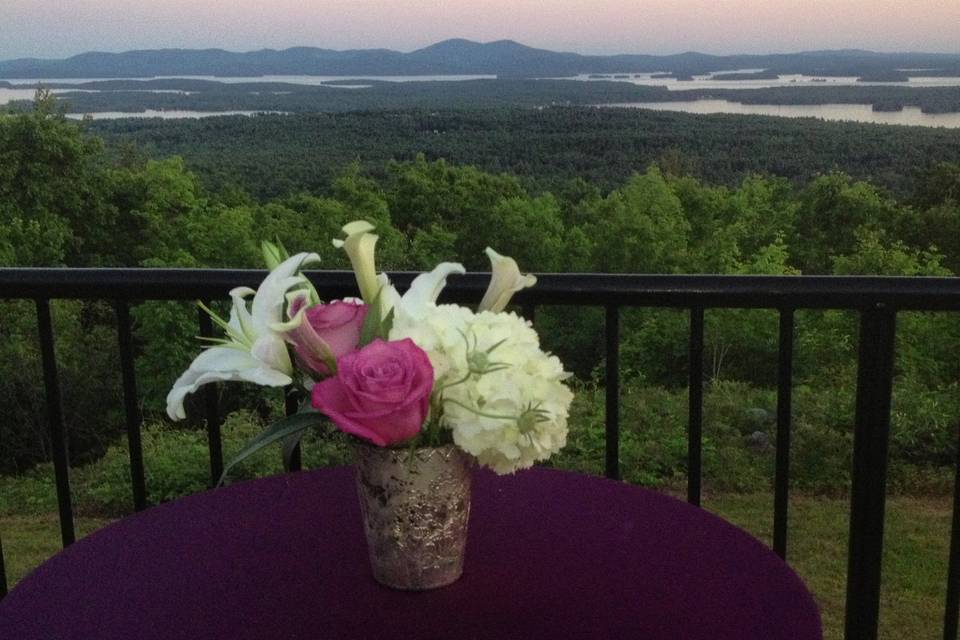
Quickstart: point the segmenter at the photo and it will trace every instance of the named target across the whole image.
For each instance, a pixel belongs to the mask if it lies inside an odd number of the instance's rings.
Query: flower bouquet
[[[505,475],[548,458],[566,444],[568,411],[573,395],[564,382],[569,376],[558,359],[540,349],[538,337],[528,321],[505,309],[514,293],[537,282],[535,277],[521,274],[514,260],[488,249],[493,278],[477,309],[436,303],[449,275],[466,273],[461,264],[443,263],[416,278],[402,297],[384,274],[376,274],[374,251],[377,240],[372,224],[358,220],[343,227],[345,238],[333,242],[345,250],[354,269],[361,297],[323,303],[302,270],[320,260],[315,253],[288,256],[283,248],[264,242],[264,254],[271,271],[257,291],[243,287],[230,291],[233,306],[228,321],[212,316],[227,334],[203,351],[175,383],[167,398],[167,412],[173,420],[185,418],[184,397],[206,383],[216,381],[246,381],[273,387],[297,384],[309,392],[309,400],[299,412],[269,426],[228,463],[223,476],[238,462],[273,441],[296,442],[304,430],[328,422],[356,439],[357,480],[374,577],[386,585],[407,589],[433,588],[455,581],[461,573],[470,501],[470,468],[475,462]]]

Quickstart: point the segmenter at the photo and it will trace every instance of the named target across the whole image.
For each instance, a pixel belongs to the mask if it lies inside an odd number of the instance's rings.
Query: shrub
[[[710,382],[704,389],[703,472],[705,491],[768,492],[773,485],[776,435],[776,390],[757,388],[743,382]],[[959,398],[955,386],[933,389],[898,380],[892,413],[889,478],[892,491],[946,492],[951,488]],[[620,457],[622,479],[639,485],[682,491],[687,481],[688,392],[629,382],[621,388]],[[809,492],[845,493],[849,488],[853,438],[854,404],[853,385],[835,381],[833,386],[798,385],[794,387],[790,478],[792,488]],[[208,489],[210,480],[209,457],[206,431],[155,424],[145,425],[142,435],[148,503],[157,504]],[[95,462],[71,470],[76,511],[82,515],[119,516],[132,511],[129,453],[124,437]],[[567,445],[548,465],[598,475],[604,474],[605,456],[604,388],[595,382],[577,384]],[[0,514],[56,512],[57,506],[53,468],[48,462],[16,476],[0,477]],[[349,463],[350,456],[347,437],[333,429],[306,433],[303,443],[303,466],[307,469]],[[224,456],[228,460],[264,426],[255,413],[240,411],[230,414],[222,428]],[[231,471],[229,483],[282,472],[279,445],[256,453]]]
[[[158,504],[210,488],[210,455],[205,431],[174,429],[158,423],[144,426],[141,436],[148,504]],[[76,470],[74,486],[77,510],[85,515],[119,516],[130,512],[132,507],[129,454],[126,437],[111,447],[99,461]],[[334,434],[309,433],[303,440],[303,468],[312,468],[345,463],[350,456],[345,440]],[[262,424],[249,412],[236,412],[227,417],[222,428],[223,456],[228,461],[263,428]],[[227,483],[276,474],[282,471],[280,446],[261,450],[231,469]]]

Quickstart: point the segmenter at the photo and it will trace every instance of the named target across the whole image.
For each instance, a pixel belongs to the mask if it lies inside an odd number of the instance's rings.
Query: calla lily
[[[363,300],[370,306],[376,301],[380,309],[381,317],[385,319],[392,310],[396,313],[403,313],[412,317],[421,317],[428,303],[434,303],[445,286],[447,277],[453,274],[464,274],[465,270],[462,264],[449,262],[442,263],[429,272],[421,274],[415,278],[407,292],[401,297],[385,273],[377,274],[374,257],[374,249],[378,236],[369,233],[376,228],[371,223],[364,221],[354,221],[344,226],[343,231],[348,237],[344,240],[333,239],[334,246],[345,249],[351,261]]]
[[[266,386],[284,386],[292,382],[293,368],[284,339],[271,326],[281,321],[287,291],[295,286],[307,284],[307,279],[298,273],[304,265],[320,261],[316,253],[300,253],[285,260],[272,270],[256,291],[246,287],[235,288],[230,293],[233,303],[229,321],[224,321],[211,313],[212,317],[225,331],[227,337],[202,352],[174,384],[167,397],[167,413],[174,420],[185,419],[184,398],[204,384],[217,381],[247,381]],[[252,304],[248,309],[247,298],[253,294]]]
[[[492,271],[491,281],[479,306],[479,311],[489,311],[497,313],[504,310],[514,294],[522,289],[536,284],[537,278],[531,274],[522,275],[517,264],[512,258],[500,255],[490,247],[485,249],[491,263]]]
[[[362,298],[367,304],[373,304],[381,287],[377,279],[374,252],[378,236],[371,233],[376,227],[367,221],[355,221],[345,225],[342,229],[347,236],[345,240],[333,239],[333,245],[346,251],[353,267]]]

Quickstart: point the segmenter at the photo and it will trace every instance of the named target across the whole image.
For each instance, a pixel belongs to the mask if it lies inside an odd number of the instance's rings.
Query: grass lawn
[[[888,501],[885,537],[880,637],[887,640],[907,638],[918,640],[941,638],[950,529],[950,497],[891,497]],[[791,500],[788,542],[788,560],[812,590],[821,608],[826,640],[841,640],[843,624],[849,501],[843,499],[795,495]],[[9,581],[14,583],[59,549],[59,529],[56,514],[33,516],[0,516],[0,532],[3,542]],[[705,507],[743,528],[768,544],[772,538],[772,495],[719,494],[705,496]],[[109,523],[104,519],[79,518],[77,522],[78,537]]]
[[[948,497],[892,497],[887,500],[879,637],[886,640],[910,640],[942,639],[952,499]],[[808,496],[791,496],[787,545],[787,559],[813,592],[820,607],[827,640],[842,639],[846,589],[847,550],[849,500]],[[708,495],[703,502],[705,507],[746,530],[769,545],[772,541],[773,497],[765,495]]]
[[[16,515],[0,516],[0,536],[2,540],[8,583],[11,587],[41,563],[61,549],[61,539],[58,516],[54,513],[41,515]],[[76,519],[75,530],[78,539],[108,524],[111,520],[81,517]]]

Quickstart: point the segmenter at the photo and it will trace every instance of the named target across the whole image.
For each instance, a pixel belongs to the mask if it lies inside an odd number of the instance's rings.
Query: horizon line
[[[242,54],[266,52],[283,52],[295,49],[317,49],[341,53],[353,51],[382,51],[407,55],[449,42],[461,42],[485,46],[503,43],[515,44],[528,49],[547,51],[553,53],[605,58],[625,56],[644,56],[660,58],[687,55],[701,55],[720,58],[727,57],[756,57],[786,55],[798,55],[814,53],[864,53],[884,55],[907,55],[960,56],[960,50],[948,52],[936,51],[863,49],[858,47],[841,48],[807,49],[792,51],[773,51],[762,53],[712,53],[690,49],[671,53],[609,53],[605,54],[585,53],[569,50],[557,50],[527,45],[519,41],[507,38],[485,41],[480,41],[459,37],[451,37],[407,51],[382,47],[368,47],[337,49],[314,45],[299,44],[281,48],[267,47],[245,50],[235,50],[218,47],[181,47],[139,48],[120,50],[86,50],[63,57],[48,57],[26,56],[0,59],[0,62],[11,62],[27,60],[38,61],[64,61],[81,55],[94,54],[119,55],[131,53],[174,51],[214,51],[235,54]]]

